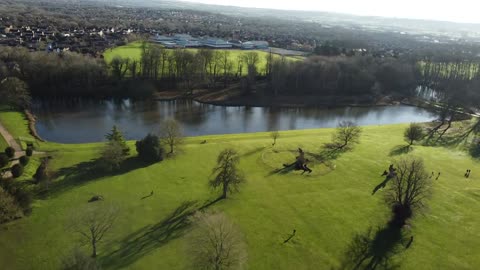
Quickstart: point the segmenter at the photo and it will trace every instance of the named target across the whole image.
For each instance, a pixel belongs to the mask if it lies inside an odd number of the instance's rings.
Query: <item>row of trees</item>
[[[107,74],[105,66],[102,60],[74,53],[64,53],[60,54],[41,52],[30,52],[24,48],[3,47],[0,51],[0,79],[11,77],[15,77],[25,82],[29,87],[32,94],[37,95],[75,95],[79,96],[95,93],[105,82]]]
[[[451,107],[471,107],[479,104],[480,96],[476,90],[480,84],[480,71],[478,63],[472,60],[465,60],[453,62],[443,62],[436,60],[399,58],[377,58],[369,56],[312,56],[303,61],[296,61],[271,54],[265,56],[265,61],[255,52],[245,52],[234,58],[232,51],[203,49],[196,51],[182,49],[170,50],[156,45],[143,43],[140,60],[116,57],[107,65],[102,60],[74,53],[50,54],[43,52],[30,53],[27,49],[6,47],[0,50],[0,91],[5,98],[0,101],[18,107],[26,107],[30,101],[28,90],[34,95],[84,96],[89,95],[99,96],[124,95],[141,96],[150,94],[158,88],[177,87],[189,93],[196,88],[225,88],[232,83],[241,81],[245,91],[250,92],[256,84],[256,79],[267,80],[267,89],[271,95],[356,96],[394,95],[405,96],[418,96],[417,86],[426,91],[434,90],[438,99],[443,103],[451,104]],[[259,65],[265,62],[265,68]]]
[[[330,57],[315,56],[307,58],[305,61],[288,61],[284,58],[273,58],[271,66],[271,72],[269,75],[269,84],[272,95],[295,95],[340,96],[370,95],[387,94],[398,94],[406,96],[413,96],[416,85],[415,74],[415,65],[402,60],[391,58],[377,58],[366,56],[360,56],[348,57],[342,56]]]
[[[171,50],[160,46],[143,42],[141,50],[141,55],[140,60],[135,60],[118,56],[114,57],[109,65],[111,72],[115,79],[122,80],[127,78],[132,79],[138,79],[161,80],[175,84],[179,83],[182,88],[188,91],[199,85],[205,86],[209,88],[215,88],[219,86],[227,87],[230,81],[246,76],[249,77],[257,77],[260,60],[258,52],[247,52],[234,57],[232,52],[227,50],[220,50],[202,49],[195,51],[184,49]]]

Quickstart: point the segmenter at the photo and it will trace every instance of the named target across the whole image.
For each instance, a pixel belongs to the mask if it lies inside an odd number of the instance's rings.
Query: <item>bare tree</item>
[[[111,69],[112,74],[116,79],[121,80],[124,78],[129,68],[130,60],[129,58],[122,58],[118,56],[115,56],[112,60],[109,65]]]
[[[272,146],[275,146],[276,145],[276,141],[280,136],[280,135],[279,131],[272,131],[270,134],[270,136],[273,140]]]
[[[393,208],[396,220],[402,223],[412,215],[414,209],[420,208],[424,206],[424,201],[430,193],[431,185],[431,178],[425,169],[423,159],[412,157],[406,157],[395,162],[395,174],[391,182],[391,184],[386,194],[386,200]]]
[[[230,60],[230,52],[225,50],[220,53],[221,57],[221,64],[220,64],[223,71],[224,88],[228,87],[227,86],[228,77],[232,72],[233,64]]]
[[[259,56],[257,52],[248,52],[243,55],[244,63],[245,61],[246,65],[251,65],[255,67],[255,70],[257,65],[260,60]],[[256,70],[255,71],[256,73]]]
[[[183,143],[183,134],[180,125],[176,120],[172,119],[167,119],[161,124],[160,135],[161,140],[163,144],[168,145],[170,149],[170,154],[174,154],[174,149]]]
[[[409,127],[405,130],[404,136],[405,140],[409,143],[409,146],[413,145],[414,141],[420,141],[424,136],[424,134],[422,126],[416,123],[411,123]]]
[[[213,270],[243,269],[246,263],[247,259],[246,245],[240,232],[234,224],[222,213],[203,213],[197,212],[193,218],[196,225],[196,230],[194,230],[190,237],[190,242],[189,249],[192,256],[192,265],[194,269]]]
[[[72,217],[70,226],[74,231],[80,235],[84,244],[90,243],[92,250],[92,257],[97,257],[97,245],[103,240],[105,235],[112,227],[117,219],[118,213],[117,208],[111,205],[106,205],[102,202],[96,202],[98,203],[91,204],[81,212]]]
[[[341,149],[345,149],[349,147],[353,144],[359,143],[360,137],[363,130],[353,122],[347,121],[342,121],[338,126],[334,135],[333,136],[333,143],[326,145],[330,148]]]
[[[210,182],[210,187],[215,188],[222,187],[222,198],[226,200],[228,192],[238,191],[238,185],[245,181],[244,177],[241,171],[238,170],[237,166],[239,162],[239,155],[235,150],[231,149],[226,149],[220,153],[217,159],[217,166],[213,169],[213,173],[215,176]]]

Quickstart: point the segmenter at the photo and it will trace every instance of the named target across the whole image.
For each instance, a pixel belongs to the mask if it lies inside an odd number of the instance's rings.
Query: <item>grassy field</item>
[[[124,58],[129,58],[133,60],[140,60],[141,56],[141,50],[142,42],[133,42],[126,45],[111,49],[106,50],[104,53],[104,58],[106,63],[110,63],[113,58],[117,56]],[[259,61],[257,65],[257,69],[259,73],[265,73],[268,53],[264,51],[259,50],[255,50],[251,51],[241,50],[229,49],[230,55],[230,60],[235,63],[237,62],[239,57],[249,52],[254,52],[258,53],[259,57]],[[303,57],[299,56],[287,56],[286,59],[294,61],[298,61],[304,59]],[[199,49],[191,48],[186,50],[193,52],[197,52]],[[244,66],[243,74],[247,74],[247,68],[248,67]],[[274,57],[281,57],[278,55],[274,55]],[[235,64],[233,70],[236,70],[236,66]],[[168,50],[173,52],[173,49]]]
[[[418,68],[422,74],[423,76],[426,72],[435,74],[437,69],[438,71],[439,69],[439,74],[444,77],[448,77],[450,73],[455,72],[456,64],[458,63],[448,62],[439,62],[428,65],[423,61],[421,61],[417,63]],[[461,70],[463,71],[458,73],[467,77],[465,78],[471,79],[475,78],[478,73],[480,69],[480,65],[476,64],[470,65],[470,69],[466,70]],[[427,69],[430,68],[430,70]]]
[[[78,244],[78,237],[66,228],[70,215],[87,205],[87,200],[95,194],[102,194],[106,201],[118,204],[122,214],[99,248],[99,259],[105,269],[185,269],[188,261],[186,236],[191,228],[175,231],[164,226],[172,213],[187,202],[196,202],[195,208],[219,196],[206,185],[218,153],[229,146],[241,151],[241,165],[247,180],[238,193],[225,200],[213,204],[210,209],[223,211],[240,227],[248,245],[248,269],[342,269],[342,264],[352,259],[347,253],[355,235],[365,235],[370,229],[382,247],[382,231],[389,218],[389,210],[384,203],[382,189],[373,196],[372,191],[383,179],[380,175],[396,157],[391,150],[404,143],[402,137],[405,125],[365,127],[361,143],[353,151],[342,155],[328,167],[314,163],[312,175],[301,175],[299,171],[283,174],[273,172],[294,158],[294,150],[300,147],[307,152],[318,153],[323,142],[329,141],[333,130],[327,129],[282,132],[274,151],[267,133],[199,137],[187,138],[180,154],[161,163],[145,167],[131,159],[122,174],[113,176],[94,176],[82,173],[90,160],[97,157],[100,144],[62,145],[46,143],[41,146],[53,150],[53,165],[59,176],[48,198],[35,200],[32,216],[0,226],[0,261],[3,269],[57,269],[62,256]],[[400,243],[393,252],[374,251],[376,255],[403,269],[476,269],[480,263],[480,214],[480,176],[477,172],[479,162],[471,158],[465,153],[453,149],[415,146],[413,154],[424,158],[428,170],[442,173],[440,179],[434,182],[433,194],[428,202],[429,208],[412,220],[410,231],[404,231],[405,237],[415,236],[413,244],[407,249]],[[21,119],[21,115],[0,113],[0,121],[11,119]],[[288,244],[282,244],[294,228],[298,233]],[[462,176],[466,169],[472,169],[472,176],[468,181]],[[22,135],[25,130],[8,125],[16,135]],[[141,200],[152,191],[155,196]]]
[[[1,136],[0,137],[0,151],[3,151],[7,146],[8,148],[8,145],[4,138]]]

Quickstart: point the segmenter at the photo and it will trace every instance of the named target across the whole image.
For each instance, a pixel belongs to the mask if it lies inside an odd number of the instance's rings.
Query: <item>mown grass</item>
[[[4,138],[1,136],[0,137],[0,152],[3,152],[4,149],[8,147],[8,145]]]
[[[133,42],[126,45],[106,50],[103,55],[105,60],[107,64],[111,62],[114,57],[130,58],[131,60],[135,60],[139,61],[141,58],[141,52],[142,42]],[[232,71],[237,71],[237,64],[239,57],[240,57],[250,52],[254,52],[258,53],[259,59],[257,66],[257,72],[262,74],[266,72],[267,57],[269,53],[265,51],[257,50],[248,50],[228,49],[229,55],[229,59],[234,63]],[[304,59],[303,57],[295,56],[287,56],[286,59],[292,61],[300,61]],[[193,52],[197,52],[199,50],[195,48],[190,48],[185,50]],[[248,72],[246,65],[244,65],[242,73],[245,74]],[[171,53],[176,49],[166,49]],[[273,57],[280,58],[278,54]],[[224,50],[216,50],[219,51],[226,51]]]
[[[131,158],[122,174],[110,176],[94,175],[85,172],[91,160],[97,157],[100,144],[62,145],[45,145],[59,151],[53,153],[52,165],[59,175],[48,196],[35,201],[33,212],[29,217],[1,226],[0,249],[0,261],[3,269],[57,269],[62,256],[79,243],[77,236],[66,228],[70,216],[86,205],[89,198],[96,194],[102,194],[106,201],[118,204],[121,214],[113,229],[99,246],[99,260],[105,269],[186,269],[189,260],[186,237],[191,227],[168,227],[172,212],[184,205],[194,209],[217,197],[220,193],[210,190],[207,184],[218,153],[227,147],[232,147],[241,152],[241,169],[245,172],[247,182],[240,188],[240,192],[210,206],[209,209],[223,211],[241,228],[248,246],[248,269],[339,269],[353,259],[349,250],[356,235],[366,235],[370,227],[377,242],[374,254],[391,265],[398,265],[400,269],[476,269],[480,263],[480,215],[480,174],[476,173],[479,163],[464,152],[450,148],[415,146],[412,154],[423,158],[429,171],[441,172],[440,180],[434,182],[433,193],[428,202],[429,207],[411,221],[411,229],[403,232],[407,238],[413,235],[415,240],[407,250],[405,242],[397,243],[394,251],[381,251],[390,247],[385,239],[391,239],[385,227],[390,215],[383,199],[384,189],[372,196],[372,190],[384,180],[380,175],[397,156],[392,156],[392,149],[404,144],[402,136],[405,125],[365,126],[361,143],[350,152],[341,155],[331,163],[331,170],[327,170],[319,164],[313,165],[313,173],[303,175],[299,172],[280,173],[275,170],[292,161],[293,152],[299,147],[309,153],[318,153],[322,144],[330,140],[333,129],[326,129],[283,132],[274,149],[268,133],[225,135],[187,138],[179,154],[158,164],[146,166]],[[287,243],[283,243],[295,228],[297,235]],[[473,169],[468,181],[463,176],[466,169]],[[154,196],[141,200],[153,190]],[[196,202],[193,206],[185,202]]]

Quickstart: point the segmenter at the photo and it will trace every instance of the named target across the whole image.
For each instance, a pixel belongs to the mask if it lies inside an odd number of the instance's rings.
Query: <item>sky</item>
[[[369,16],[376,16],[419,19],[448,21],[470,23],[480,23],[480,0],[380,0],[282,0],[185,0],[189,2],[196,2],[210,4],[226,5],[247,7],[268,8],[291,10],[324,11]]]

